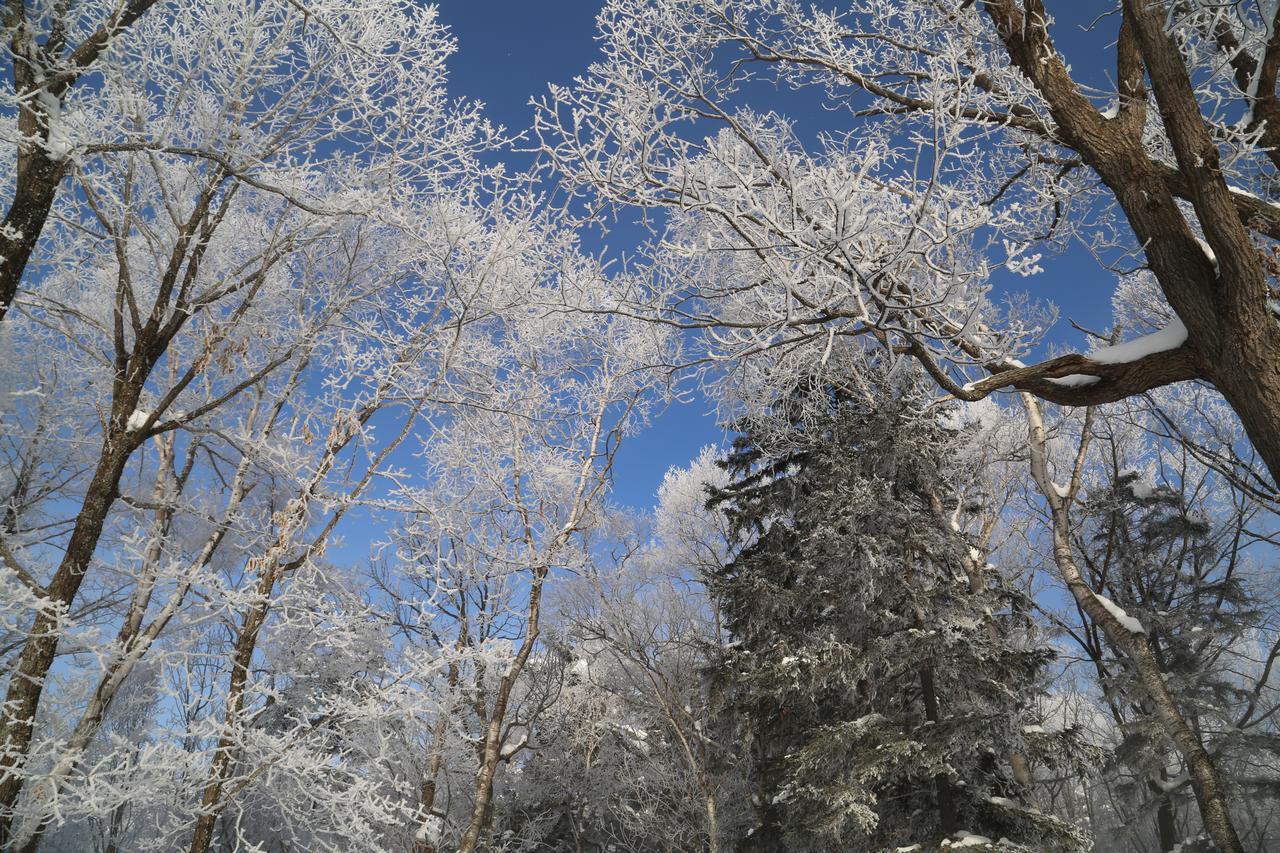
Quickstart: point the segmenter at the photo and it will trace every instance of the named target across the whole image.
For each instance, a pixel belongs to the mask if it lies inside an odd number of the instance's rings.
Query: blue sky
[[[451,90],[455,95],[485,102],[490,118],[516,132],[528,125],[531,115],[530,98],[544,94],[548,83],[569,84],[575,75],[583,73],[597,55],[594,19],[602,4],[596,0],[442,0],[438,3],[442,22],[450,26],[460,45],[450,62]],[[674,406],[655,419],[649,429],[625,442],[615,469],[615,500],[637,508],[651,505],[662,476],[670,466],[687,463],[704,444],[720,442],[725,435],[708,413],[706,401]],[[1061,320],[1045,344],[1081,346],[1081,336],[1069,327],[1067,317],[1093,328],[1106,329],[1110,319],[1110,299],[1115,280],[1081,247],[1043,261],[1045,272],[1035,278],[998,281],[996,286],[1025,291],[1059,306]],[[1090,31],[1094,16],[1107,12],[1107,4],[1092,0],[1059,5],[1055,36],[1081,82],[1114,92],[1107,66],[1098,60],[1109,52],[1115,21],[1101,18]],[[815,109],[812,115],[791,115],[805,122],[822,120]],[[803,103],[797,99],[794,103],[803,114]]]

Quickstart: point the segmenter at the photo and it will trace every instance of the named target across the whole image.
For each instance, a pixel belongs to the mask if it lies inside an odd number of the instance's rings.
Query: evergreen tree
[[[759,825],[742,843],[743,850],[878,850],[920,843],[930,846],[960,832],[1013,840],[1042,851],[1079,844],[1075,830],[1023,804],[1024,794],[1007,768],[1010,751],[1026,750],[1023,721],[1049,653],[1027,633],[1027,601],[991,570],[946,518],[950,460],[957,448],[958,436],[927,404],[916,383],[888,380],[867,399],[853,400],[819,387],[787,402],[792,435],[784,452],[769,451],[776,432],[748,423],[723,465],[737,477],[729,487],[713,491],[710,503],[724,511],[746,544],[710,581],[733,639],[718,671],[727,722],[750,748]]]

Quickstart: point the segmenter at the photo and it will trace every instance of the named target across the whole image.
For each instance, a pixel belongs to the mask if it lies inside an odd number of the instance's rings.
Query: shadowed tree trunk
[[[951,782],[944,773],[934,777],[934,783],[937,800],[939,821],[941,833],[944,837],[949,837],[957,831],[957,815]],[[919,673],[926,720],[936,726],[940,722],[939,708],[932,667],[924,667]]]

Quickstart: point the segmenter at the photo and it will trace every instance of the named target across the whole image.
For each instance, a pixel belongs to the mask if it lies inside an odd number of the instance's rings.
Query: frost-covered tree
[[[1027,0],[879,0],[863,3],[613,0],[599,17],[602,57],[573,87],[553,87],[536,120],[544,151],[573,183],[604,203],[668,211],[663,281],[627,308],[708,332],[709,349],[719,358],[773,361],[795,374],[814,369],[834,336],[866,336],[919,360],[948,392],[968,400],[1011,386],[1066,405],[1101,404],[1193,378],[1211,383],[1230,402],[1277,483],[1280,466],[1280,324],[1276,323],[1274,241],[1280,233],[1276,203],[1277,13],[1273,3],[1122,0],[1081,15],[1075,4]],[[998,270],[1034,274],[1045,254],[1079,238],[1111,266],[1149,268],[1174,316],[1156,335],[1026,366],[1016,359],[1043,330],[1045,316],[995,306],[990,278]],[[1074,23],[1088,29],[1069,41],[1076,53],[1065,52],[1056,38]]]
[[[750,541],[711,581],[732,639],[718,674],[725,709],[752,756],[758,824],[743,849],[879,849],[916,843],[937,844],[958,832],[1009,838],[1035,849],[1078,846],[1081,838],[1068,826],[1033,809],[1009,759],[1012,751],[1025,756],[1024,726],[1048,652],[1029,629],[1024,596],[968,553],[972,545],[944,512],[953,494],[951,462],[958,438],[936,413],[929,413],[919,382],[890,376],[866,398],[850,398],[818,382],[808,391],[827,400],[828,415],[795,425],[792,449],[779,454],[753,435],[750,424],[725,464],[737,479],[712,497]]]
[[[319,214],[368,210],[392,197],[405,176],[432,182],[432,172],[475,141],[476,108],[435,98],[451,43],[433,8],[395,1],[352,5],[324,0],[233,0],[196,4],[159,0],[69,3],[61,0],[14,0],[1,18],[0,69],[11,83],[0,91],[0,161],[5,165],[3,226],[0,230],[0,319],[14,304],[42,291],[48,270],[61,262],[59,248],[46,232],[74,219],[86,193],[112,193],[98,182],[131,152],[196,173],[219,173],[225,181],[249,184],[283,202]],[[319,187],[313,179],[323,173],[333,180],[340,172],[348,193],[340,198]],[[387,45],[393,41],[397,58],[390,62]]]
[[[108,6],[97,4],[55,4],[19,1],[6,7],[3,24],[5,50],[0,55],[12,82],[0,98],[0,113],[3,117],[3,162],[6,166],[5,189],[6,210],[0,233],[0,320],[5,316],[13,301],[33,251],[48,220],[55,195],[68,170],[69,139],[61,114],[72,89],[97,70],[102,57],[157,0],[133,0]]]
[[[688,468],[669,470],[659,490],[651,541],[628,548],[614,548],[615,565],[596,568],[563,597],[563,619],[576,654],[585,655],[594,687],[608,694],[608,705],[625,723],[643,733],[643,748],[629,760],[642,769],[649,793],[639,790],[629,795],[642,801],[656,794],[686,801],[678,810],[658,809],[644,834],[663,841],[661,849],[700,847],[718,853],[743,831],[745,794],[737,745],[713,731],[713,714],[706,669],[723,641],[718,605],[705,590],[706,575],[729,554],[732,541],[723,515],[706,509],[707,488],[728,483],[727,475],[714,467],[712,448],[705,448]]]
[[[1032,0],[886,0],[814,9],[789,0],[609,0],[601,17],[603,61],[543,105],[532,133],[567,185],[491,165],[499,132],[444,87],[452,40],[433,7],[411,0],[12,0],[0,17],[10,86],[0,93],[0,161],[9,165],[0,242],[0,848],[12,853],[588,851],[1071,847],[1092,833],[1099,848],[1213,845],[1223,851],[1271,843],[1280,713],[1273,586],[1274,470],[1274,329],[1259,325],[1258,265],[1272,288],[1275,4],[1124,3],[1066,45],[1116,35],[1117,84],[1065,69],[1043,7]],[[690,364],[720,412],[747,432],[722,470],[711,447],[661,482],[653,512],[609,503],[620,445]],[[1068,240],[1082,240],[1120,274],[1113,333],[1085,352],[1023,365],[1053,312],[995,292],[1000,275],[1031,275]],[[638,207],[660,236],[618,267],[574,230],[584,209],[598,226],[609,205]],[[998,402],[1008,389],[1032,392],[1021,411]],[[1059,412],[1041,400],[1108,405]]]
[[[536,119],[542,149],[572,184],[590,196],[592,212],[611,205],[659,211],[654,283],[619,309],[704,333],[705,360],[740,398],[767,406],[815,371],[840,382],[839,341],[870,339],[895,356],[915,359],[953,397],[971,401],[1005,388],[1068,405],[1108,403],[1188,380],[1204,380],[1224,396],[1270,473],[1265,489],[1273,493],[1280,473],[1280,328],[1275,311],[1275,147],[1266,142],[1277,102],[1273,4],[1123,1],[1087,25],[1079,61],[1064,53],[1051,13],[1074,14],[1073,4],[1010,0],[965,3],[901,0],[819,7],[796,2],[615,0],[600,17],[602,57],[573,87],[553,88]],[[1154,332],[1028,365],[1020,361],[1043,332],[1049,315],[1015,299],[995,304],[994,273],[1035,274],[1044,257],[1073,239],[1083,241],[1109,268],[1145,267],[1161,297]],[[1165,702],[1159,718],[1193,762],[1192,783],[1209,832],[1224,850],[1241,850],[1214,763]],[[1036,477],[1060,524],[1071,502],[1055,496],[1049,476]],[[1164,692],[1157,669],[1143,664],[1148,692]],[[1111,638],[1126,643],[1124,626],[1098,613]],[[1071,580],[1069,587],[1091,608],[1087,587]],[[1088,76],[1102,55],[1112,74]]]
[[[437,702],[436,719],[429,722],[419,818],[433,827],[425,844],[454,843],[467,852],[485,844],[493,831],[494,797],[504,770],[536,742],[536,722],[549,700],[547,678],[532,676],[545,657],[541,637],[545,595],[559,577],[582,570],[606,514],[604,503],[619,442],[641,420],[654,392],[652,365],[667,361],[672,341],[663,330],[595,310],[629,280],[609,278],[597,261],[579,251],[573,235],[555,227],[553,215],[537,214],[530,229],[494,230],[486,220],[461,228],[429,247],[459,295],[459,317],[452,327],[462,354],[450,404],[433,408],[432,428],[419,436],[425,471],[414,479],[395,477],[393,496],[405,513],[395,537],[403,583],[384,583],[404,631],[432,678],[422,684]],[[444,802],[437,800],[447,778],[468,780]]]
[[[557,702],[544,715],[531,740],[531,748],[508,776],[507,787],[498,802],[497,825],[521,838],[537,838],[538,849],[553,851],[651,851],[722,850],[741,829],[744,802],[731,769],[706,761],[708,745],[697,741],[707,736],[701,655],[672,653],[669,660],[625,658],[617,652],[617,634],[607,647],[594,637],[559,648],[568,664]],[[671,651],[674,643],[652,638],[649,652]],[[653,615],[660,612],[646,602],[632,608]]]
[[[438,298],[447,276],[422,276],[415,249],[469,203],[479,170],[471,155],[487,134],[472,108],[445,96],[444,60],[453,46],[431,10],[396,1],[346,7],[247,2],[181,5],[116,31],[98,59],[96,84],[72,89],[57,130],[74,192],[59,195],[41,239],[39,288],[22,288],[3,324],[6,469],[3,544],[5,658],[0,716],[0,839],[17,849],[35,849],[50,821],[89,819],[154,786],[155,777],[138,771],[129,784],[104,789],[89,771],[110,706],[136,671],[162,672],[197,653],[179,641],[194,620],[238,622],[234,669],[243,679],[276,582],[323,550],[335,521],[356,501],[395,442],[374,440],[374,413],[425,406],[455,337],[439,319],[457,305]],[[178,753],[150,752],[157,765],[182,766],[173,808],[189,808],[197,745]],[[196,718],[222,712],[234,741],[240,690],[233,680],[225,694],[204,696]],[[71,13],[67,4],[52,4],[32,28]],[[104,9],[76,4],[88,16]],[[216,818],[222,799],[204,810]]]

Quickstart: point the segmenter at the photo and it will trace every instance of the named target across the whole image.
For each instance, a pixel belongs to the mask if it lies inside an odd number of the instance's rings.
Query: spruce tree
[[[945,519],[951,462],[958,440],[913,381],[887,380],[868,397],[853,400],[820,386],[787,402],[790,437],[785,450],[776,450],[777,429],[746,423],[724,464],[736,480],[711,496],[747,544],[709,580],[733,637],[717,677],[727,723],[751,755],[758,825],[741,844],[743,851],[881,850],[920,843],[931,847],[960,832],[1009,840],[1001,849],[1059,849],[1080,844],[1074,829],[1029,807],[1007,768],[1010,751],[1024,750],[1023,723],[1049,652],[1026,631],[1028,602],[993,570],[976,564],[965,537]]]

